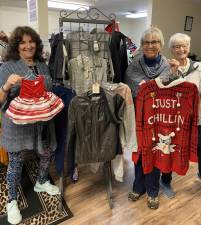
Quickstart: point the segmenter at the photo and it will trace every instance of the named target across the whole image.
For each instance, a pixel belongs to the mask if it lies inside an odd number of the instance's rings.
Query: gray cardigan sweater
[[[18,152],[22,150],[31,150],[35,149],[42,155],[44,147],[42,140],[42,132],[44,123],[40,122],[35,124],[19,125],[14,124],[11,120],[6,117],[3,111],[2,116],[2,128],[3,130],[1,138],[1,145],[9,152]],[[0,69],[0,86],[2,86],[7,80],[10,75],[14,73],[22,76],[26,76],[30,71],[27,65],[21,60],[16,61],[10,61],[3,63]],[[50,89],[52,85],[51,78],[50,79],[48,68],[45,63],[37,62],[36,65],[38,73],[45,76],[45,80],[46,88]],[[10,90],[10,95],[20,88],[16,86]],[[54,143],[50,143],[49,148],[56,148],[55,142]]]

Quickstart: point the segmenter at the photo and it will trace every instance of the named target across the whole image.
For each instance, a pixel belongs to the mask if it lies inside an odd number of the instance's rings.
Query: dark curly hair
[[[35,41],[36,45],[36,51],[34,56],[34,60],[44,61],[42,54],[43,46],[42,41],[36,31],[30,27],[26,26],[19,26],[15,28],[10,37],[8,43],[8,48],[7,52],[6,57],[5,56],[6,61],[11,60],[15,60],[15,61],[20,59],[20,57],[18,49],[19,45],[23,38],[23,35],[30,35],[34,43]]]

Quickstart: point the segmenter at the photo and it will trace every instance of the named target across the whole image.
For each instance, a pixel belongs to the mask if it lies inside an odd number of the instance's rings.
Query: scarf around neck
[[[155,58],[151,59],[148,58],[144,55],[143,55],[145,63],[148,67],[153,67],[157,64],[159,64],[161,59],[161,55],[157,55]]]
[[[147,59],[144,58],[146,57],[141,57],[139,61],[142,68],[145,73],[146,76],[150,79],[154,79],[158,76],[166,69],[166,73],[167,72],[167,68],[169,65],[166,59],[160,55],[158,55],[155,59],[151,60],[151,63],[149,58],[148,62]],[[148,64],[152,66],[149,66],[145,63],[147,62],[149,63]]]

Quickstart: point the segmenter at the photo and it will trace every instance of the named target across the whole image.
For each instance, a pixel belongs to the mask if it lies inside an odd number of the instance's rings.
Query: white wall
[[[147,21],[146,18],[136,19],[117,18],[116,20],[120,22],[119,27],[121,32],[133,40],[136,45],[139,46],[141,33],[145,30]],[[49,11],[48,16],[49,14],[49,33],[54,32],[59,32],[59,12],[53,11]]]
[[[131,38],[134,43],[139,47],[140,43],[140,38],[142,33],[146,28],[147,22],[147,18],[131,19],[118,18],[117,20],[120,22],[119,27],[120,27],[120,31],[128,37]]]
[[[200,45],[201,39],[201,4],[195,3],[191,3],[187,0],[153,0],[152,11],[152,23],[153,25],[157,25],[162,31],[164,35],[166,45],[163,50],[163,52],[167,57],[171,57],[170,52],[167,46],[168,41],[170,37],[173,33],[179,32],[188,34],[191,38],[191,52],[192,52],[196,53],[199,57],[200,60],[201,58],[201,43]],[[184,31],[185,17],[188,16],[193,16],[194,20],[193,21],[192,32]]]
[[[120,22],[119,27],[121,32],[133,40],[136,45],[139,46],[141,33],[145,30],[146,26],[146,18],[136,19],[117,18],[117,22],[118,20]],[[53,32],[58,32],[59,30],[59,12],[53,11],[49,11],[49,29],[50,33]]]
[[[60,14],[59,16],[59,11],[50,11],[48,12],[49,26],[49,34],[54,33],[58,33],[59,31],[59,20]]]
[[[23,8],[22,8],[4,7],[0,6],[0,30],[4,30],[5,33],[9,35],[15,27],[20,25],[23,26],[28,25],[28,19],[27,10]]]
[[[200,45],[201,35],[201,4],[191,3],[187,0],[152,0],[152,14],[151,23],[158,26],[163,32],[166,44],[163,50],[163,52],[167,57],[171,57],[170,52],[167,46],[167,43],[171,35],[176,32],[183,32],[191,36],[192,39],[191,44],[191,52],[196,53],[201,60],[201,49]],[[27,8],[20,8],[6,7],[0,6],[0,30],[4,30],[8,35],[16,26],[23,25],[28,25]],[[140,37],[142,33],[147,27],[147,18],[136,19],[132,19],[116,18],[120,23],[120,28],[121,32],[132,39],[138,47],[140,42]],[[59,31],[59,11],[48,11],[49,27],[49,34]],[[184,31],[185,16],[193,16],[194,20],[192,30],[192,32]]]
[[[2,7],[1,7],[0,8],[0,30],[4,30],[8,35],[16,26],[19,26],[28,25],[28,20],[27,9],[25,8]],[[137,46],[139,46],[141,33],[143,32],[146,27],[146,18],[136,19],[131,19],[117,18],[117,19],[120,23],[120,31],[132,39]],[[48,24],[49,34],[59,32],[59,12],[57,11],[49,11],[48,14],[48,18],[49,22]]]
[[[28,13],[26,8],[1,7],[0,5],[0,30],[4,30],[9,35],[16,26],[21,26],[28,25]],[[49,33],[56,32],[58,32],[59,20],[58,21],[59,16],[59,12],[54,11],[50,11],[49,13],[48,11],[48,18],[49,22],[48,27]]]

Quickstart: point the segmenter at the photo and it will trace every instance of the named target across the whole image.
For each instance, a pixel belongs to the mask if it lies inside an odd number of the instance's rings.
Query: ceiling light
[[[140,18],[147,17],[147,12],[143,11],[141,12],[130,13],[125,16],[128,18]]]
[[[67,3],[63,1],[52,0],[48,0],[48,7],[51,8],[62,9],[77,10],[82,10],[89,9],[89,6],[81,4],[71,3]]]

